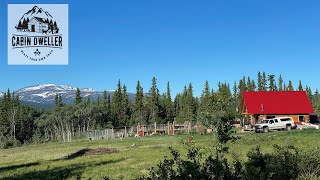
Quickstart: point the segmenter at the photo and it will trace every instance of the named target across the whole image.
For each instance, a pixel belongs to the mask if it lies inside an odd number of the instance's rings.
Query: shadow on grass
[[[0,173],[6,171],[10,171],[15,170],[20,168],[24,168],[34,166],[36,166],[40,164],[39,162],[33,162],[31,163],[23,164],[15,165],[4,167],[0,167]]]
[[[65,160],[69,160],[74,159],[78,157],[80,157],[84,155],[89,151],[91,150],[88,148],[84,148],[86,149],[82,149],[74,153],[72,153],[64,157],[54,160],[53,161]]]
[[[33,169],[35,170],[26,173],[18,174],[12,174],[8,177],[2,178],[0,179],[7,180],[16,180],[35,179],[45,179],[52,180],[67,179],[72,177],[89,179],[88,178],[90,177],[82,177],[83,171],[85,168],[90,167],[100,166],[110,164],[121,162],[126,160],[126,158],[121,158],[121,159],[105,161],[96,163],[72,165],[68,167],[60,167],[52,168],[44,170],[39,170]]]

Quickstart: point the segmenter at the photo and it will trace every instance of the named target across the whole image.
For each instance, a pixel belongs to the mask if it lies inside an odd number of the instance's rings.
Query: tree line
[[[70,133],[74,136],[81,136],[82,133],[93,129],[99,129],[117,127],[131,126],[139,124],[162,123],[172,122],[183,123],[186,121],[194,121],[201,122],[207,126],[214,124],[214,121],[223,117],[231,120],[241,117],[242,95],[242,91],[291,91],[295,90],[307,92],[316,113],[320,113],[320,97],[318,89],[313,93],[310,87],[302,85],[302,81],[299,81],[298,87],[294,88],[292,81],[284,81],[281,76],[268,75],[264,72],[258,72],[256,79],[249,77],[243,77],[231,85],[226,82],[218,82],[216,90],[209,86],[209,82],[206,81],[200,97],[196,97],[193,93],[193,84],[184,85],[183,91],[172,97],[170,83],[167,83],[167,87],[165,92],[161,93],[158,88],[156,77],[152,78],[152,85],[146,92],[138,80],[135,95],[133,102],[129,99],[126,85],[119,80],[117,84],[117,88],[112,96],[109,92],[104,91],[103,96],[94,101],[89,98],[82,97],[80,89],[77,89],[75,99],[73,104],[64,104],[62,97],[58,94],[55,98],[55,103],[53,108],[49,110],[40,110],[27,106],[21,104],[18,96],[8,90],[0,101],[0,147],[8,147],[33,142],[38,142],[54,140],[66,140],[66,133]]]

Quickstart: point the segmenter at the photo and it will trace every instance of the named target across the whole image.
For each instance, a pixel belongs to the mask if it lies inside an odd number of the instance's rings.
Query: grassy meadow
[[[122,141],[118,140],[102,140],[96,141],[80,140],[76,140],[71,143],[61,143],[55,142],[38,145],[32,145],[9,149],[0,149],[0,179],[75,179],[80,176],[83,179],[103,179],[106,175],[112,179],[131,179],[137,176],[147,173],[149,168],[155,165],[169,155],[169,147],[171,146],[183,153],[186,152],[186,146],[182,143],[191,135],[179,135],[171,136],[163,135],[161,136],[155,136],[139,138],[127,138]],[[301,150],[308,149],[315,149],[320,146],[319,138],[320,134],[319,130],[308,129],[308,130],[277,131],[264,134],[262,133],[246,132],[236,134],[241,138],[235,142],[230,144],[231,150],[231,154],[235,155],[242,160],[246,161],[246,154],[259,144],[263,152],[271,152],[273,144],[284,145],[293,145]],[[84,156],[66,160],[60,159],[83,148],[88,148],[92,149],[99,148],[117,148],[119,152],[111,154]],[[213,152],[215,141],[214,135],[193,135],[194,144],[202,149],[204,154],[208,154]]]

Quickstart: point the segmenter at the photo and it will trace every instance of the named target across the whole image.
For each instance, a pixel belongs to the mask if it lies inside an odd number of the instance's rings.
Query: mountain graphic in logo
[[[57,34],[59,33],[59,29],[56,21],[53,20],[53,18],[49,12],[45,11],[37,6],[34,6],[33,8],[23,15],[16,27],[17,31],[24,32],[31,32],[47,34],[49,33],[52,34]]]

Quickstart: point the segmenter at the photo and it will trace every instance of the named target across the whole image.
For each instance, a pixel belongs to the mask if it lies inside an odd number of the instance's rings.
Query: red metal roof
[[[287,115],[294,114],[313,114],[314,111],[307,95],[305,91],[260,91],[256,92],[242,92],[247,111],[247,113],[252,114],[271,114],[269,115],[275,114],[284,115],[289,114]]]

